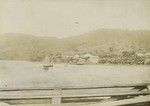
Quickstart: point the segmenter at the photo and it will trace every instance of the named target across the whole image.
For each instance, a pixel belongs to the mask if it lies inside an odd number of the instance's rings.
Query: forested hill
[[[21,34],[17,33],[8,33],[0,36],[0,57],[3,59],[9,59],[32,60],[36,60],[36,58],[41,58],[47,53],[51,53],[56,50],[55,49],[60,47],[59,44],[59,39],[51,37],[37,37],[30,35]]]
[[[111,48],[111,52],[131,51],[139,51],[137,50],[146,51],[150,51],[150,30],[136,30],[138,31],[132,30],[128,30],[104,29],[100,29],[98,30],[97,30],[90,32],[77,36],[64,39],[62,39],[65,43],[66,41],[66,45],[69,44],[72,52],[72,49],[76,49],[80,51],[80,52],[83,51],[94,51],[94,50],[101,53],[105,52],[109,52]]]
[[[150,52],[150,31],[148,30],[129,30],[109,29],[101,29],[97,30],[80,35],[76,36],[59,39],[54,37],[37,37],[35,36],[18,33],[7,33],[0,35],[0,58],[3,59],[9,59],[30,60],[40,60],[47,55],[53,55],[57,54],[68,55],[79,53],[80,55],[80,53],[93,52],[98,54],[96,55],[103,55],[109,53],[119,54],[120,53],[124,51],[131,51],[140,52],[138,51],[145,52]]]

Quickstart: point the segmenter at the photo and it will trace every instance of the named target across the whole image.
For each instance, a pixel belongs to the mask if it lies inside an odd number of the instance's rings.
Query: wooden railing
[[[9,100],[26,99],[52,99],[52,104],[60,104],[62,100],[62,98],[88,98],[92,99],[92,97],[111,97],[109,98],[118,97],[125,97],[125,98],[138,96],[141,95],[150,95],[150,84],[144,83],[146,84],[136,84],[126,85],[112,86],[94,87],[75,87],[77,88],[70,87],[66,87],[48,88],[36,88],[12,89],[0,89],[0,99],[1,101],[5,100]],[[146,100],[149,102],[150,102],[150,100]]]

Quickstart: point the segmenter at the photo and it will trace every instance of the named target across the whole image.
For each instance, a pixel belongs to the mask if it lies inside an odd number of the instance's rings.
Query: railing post
[[[150,90],[150,85],[147,85],[147,89]]]
[[[55,88],[53,92],[52,103],[53,104],[61,104],[61,89],[59,88]]]

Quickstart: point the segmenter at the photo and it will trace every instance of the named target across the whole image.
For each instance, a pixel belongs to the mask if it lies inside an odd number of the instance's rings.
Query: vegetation
[[[49,56],[53,62],[65,62],[69,61],[64,58],[67,56],[72,56],[76,54],[89,53],[95,54],[96,55],[100,57],[99,63],[103,63],[124,64],[144,64],[146,57],[138,57],[137,58],[136,53],[140,52],[141,53],[145,53],[150,52],[150,31],[146,30],[130,30],[104,29],[100,29],[94,31],[77,36],[65,38],[60,39],[52,37],[36,37],[31,35],[27,35],[18,33],[7,33],[0,36],[0,59],[20,60],[37,61],[41,61],[46,57],[44,56]]]

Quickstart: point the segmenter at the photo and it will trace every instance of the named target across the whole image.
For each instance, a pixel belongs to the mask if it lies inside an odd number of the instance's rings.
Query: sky
[[[73,36],[81,34],[92,31],[98,29],[104,28],[119,29],[129,29],[133,30],[142,29],[146,29],[150,30],[150,0],[0,0],[0,34],[7,33],[20,33],[29,34],[37,36],[41,36],[60,37],[58,38]]]

